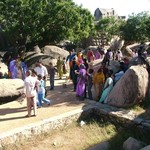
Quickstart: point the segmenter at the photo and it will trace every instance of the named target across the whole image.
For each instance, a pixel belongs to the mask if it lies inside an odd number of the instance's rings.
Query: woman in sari
[[[18,59],[15,59],[11,61],[9,65],[9,69],[11,74],[11,78],[14,79],[18,78],[18,72],[19,74],[18,65]]]
[[[57,68],[59,79],[62,79],[63,75],[63,62],[60,57],[58,57],[57,64]]]
[[[81,64],[80,67],[79,72],[76,71],[76,74],[78,74],[78,81],[76,89],[76,95],[81,99],[79,100],[84,100],[85,94],[86,90],[85,92],[86,86],[86,69],[84,64]]]
[[[110,70],[107,74],[107,78],[105,83],[103,91],[100,99],[99,102],[104,103],[105,100],[108,94],[109,94],[113,87],[113,72],[110,72]]]

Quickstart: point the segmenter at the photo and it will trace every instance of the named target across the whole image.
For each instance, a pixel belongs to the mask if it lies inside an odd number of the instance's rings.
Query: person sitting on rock
[[[117,82],[117,81],[121,80],[120,79],[124,74],[123,68],[120,67],[120,69],[114,76],[114,86]]]

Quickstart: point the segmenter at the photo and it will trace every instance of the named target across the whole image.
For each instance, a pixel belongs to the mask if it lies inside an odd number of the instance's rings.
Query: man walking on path
[[[35,78],[31,76],[32,72],[33,71],[29,70],[26,72],[26,77],[24,81],[24,93],[23,93],[24,95],[27,99],[27,110],[28,112],[27,117],[31,117],[31,112],[33,106],[34,116],[38,115],[37,114],[36,98],[37,93],[36,91],[36,87],[39,86],[40,82]]]

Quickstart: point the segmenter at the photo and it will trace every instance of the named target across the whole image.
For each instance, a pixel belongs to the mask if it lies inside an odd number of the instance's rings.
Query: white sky
[[[135,14],[139,13],[143,11],[150,11],[150,0],[72,0],[78,5],[82,5],[83,8],[86,8],[90,10],[93,15],[95,13],[93,12],[97,9],[95,8],[114,8],[117,13],[119,13],[117,14],[121,16],[123,15],[128,16],[130,13],[130,15],[134,12]]]

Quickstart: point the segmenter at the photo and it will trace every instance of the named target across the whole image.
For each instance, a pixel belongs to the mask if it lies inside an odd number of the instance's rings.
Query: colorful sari
[[[99,101],[99,102],[103,103],[105,100],[108,94],[109,94],[113,87],[113,80],[110,76],[109,79],[108,77],[105,83],[103,92],[101,97]],[[108,84],[109,86],[106,88],[105,88]]]
[[[86,85],[86,69],[82,67],[80,67],[78,78],[78,81],[76,89],[76,95],[80,97],[84,98]]]

